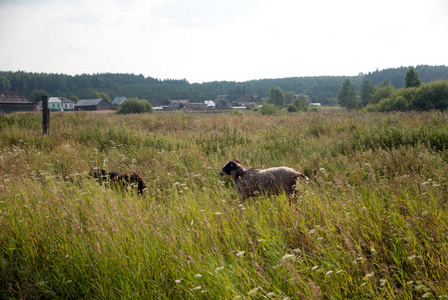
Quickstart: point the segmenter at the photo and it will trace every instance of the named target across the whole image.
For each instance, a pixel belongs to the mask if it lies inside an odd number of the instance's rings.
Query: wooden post
[[[50,123],[50,110],[48,107],[48,96],[44,96],[46,95],[42,96],[42,100],[43,116],[43,135],[49,135]]]

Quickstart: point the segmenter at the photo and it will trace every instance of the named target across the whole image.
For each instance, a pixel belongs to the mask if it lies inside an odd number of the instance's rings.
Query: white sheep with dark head
[[[253,196],[270,195],[276,195],[285,192],[291,197],[294,197],[295,188],[298,182],[298,178],[302,177],[308,180],[308,177],[288,167],[276,167],[265,169],[254,169],[256,168],[246,169],[239,160],[234,159],[227,162],[220,172],[220,176],[230,175],[233,182],[243,199]]]

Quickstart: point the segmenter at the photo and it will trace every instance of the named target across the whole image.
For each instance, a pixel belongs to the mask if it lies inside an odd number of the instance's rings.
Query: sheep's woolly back
[[[281,194],[283,191],[290,195],[294,195],[295,188],[298,182],[298,177],[302,177],[308,179],[306,176],[288,167],[277,167],[265,169],[245,169],[238,160],[230,160],[223,168],[220,173],[222,175],[230,175],[238,191],[243,198],[264,194],[269,195]]]

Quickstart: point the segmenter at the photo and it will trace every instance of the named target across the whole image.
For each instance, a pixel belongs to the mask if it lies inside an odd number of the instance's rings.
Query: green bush
[[[152,105],[148,102],[144,100],[140,100],[137,98],[131,98],[123,104],[117,111],[118,114],[142,113],[144,113],[148,112],[151,113],[154,111]]]

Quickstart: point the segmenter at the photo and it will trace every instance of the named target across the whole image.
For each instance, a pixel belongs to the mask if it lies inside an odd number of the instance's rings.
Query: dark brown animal
[[[136,185],[140,193],[143,194],[143,190],[147,188],[144,180],[142,176],[135,172],[119,173],[106,171],[100,168],[93,168],[91,172],[91,176],[101,181],[107,181],[114,182],[118,183],[123,186],[126,185]]]

